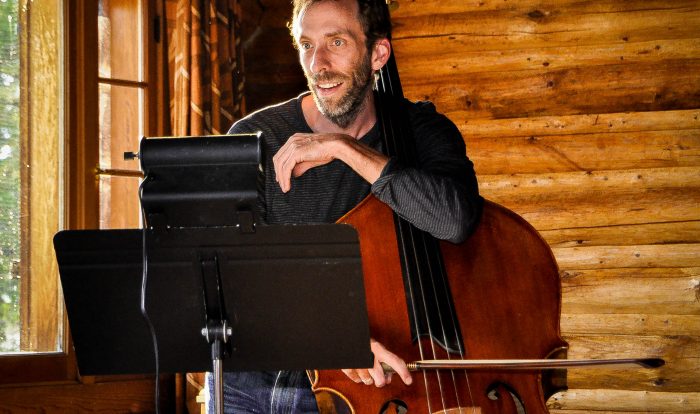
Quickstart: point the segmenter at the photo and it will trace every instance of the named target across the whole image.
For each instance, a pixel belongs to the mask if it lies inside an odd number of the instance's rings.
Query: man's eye
[[[344,44],[343,40],[339,39],[335,39],[333,42],[333,45],[336,46],[342,46]]]
[[[307,50],[311,48],[311,44],[307,42],[304,42],[300,44],[300,48],[303,50]]]

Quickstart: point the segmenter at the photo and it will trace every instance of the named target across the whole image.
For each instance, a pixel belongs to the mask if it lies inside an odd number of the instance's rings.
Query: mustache
[[[312,83],[317,84],[321,82],[338,82],[349,79],[349,77],[341,73],[333,72],[327,72],[325,71],[320,73],[314,74],[307,74],[307,77]]]

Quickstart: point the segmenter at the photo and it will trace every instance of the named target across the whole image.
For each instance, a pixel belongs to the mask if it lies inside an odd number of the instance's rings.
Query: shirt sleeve
[[[372,186],[372,194],[388,205],[400,216],[418,228],[427,232],[437,238],[457,243],[465,240],[477,225],[481,212],[483,201],[479,194],[477,181],[472,162],[467,158],[465,145],[457,127],[443,115],[439,114],[431,103],[424,102],[410,105],[408,112],[416,142],[417,166],[402,165],[396,158],[391,158],[379,177]]]

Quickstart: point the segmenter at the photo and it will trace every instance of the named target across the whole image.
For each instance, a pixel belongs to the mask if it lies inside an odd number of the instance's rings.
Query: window
[[[16,1],[0,2],[0,109],[0,183],[0,352],[11,352],[20,350],[19,288],[20,240],[20,142],[19,119],[19,33],[17,29],[17,23],[19,19],[19,9]]]
[[[99,228],[139,228],[139,215],[138,189],[140,174],[137,160],[124,161],[123,152],[138,151],[139,139],[145,135],[154,135],[155,117],[155,72],[147,70],[154,59],[153,49],[149,51],[145,36],[150,25],[145,24],[149,13],[145,6],[154,3],[143,0],[99,0],[98,18],[99,122]]]
[[[0,32],[2,36],[0,79],[2,100],[0,133],[2,141],[0,152],[2,214],[0,270],[0,300],[2,304],[0,327],[0,345],[2,352],[48,352],[61,351],[63,346],[61,303],[51,241],[61,222],[61,189],[62,115],[62,63],[61,9],[58,1],[45,1],[40,4],[17,0],[0,1]],[[31,27],[28,31],[19,28]]]
[[[161,24],[155,11],[162,8],[162,1],[132,0],[0,0],[0,178],[0,383],[43,381],[76,378],[75,368],[69,346],[52,237],[61,228],[133,228],[139,226],[137,189],[140,175],[138,161],[124,162],[123,151],[137,151],[140,137],[146,135],[163,135],[162,77],[157,65],[156,30]]]

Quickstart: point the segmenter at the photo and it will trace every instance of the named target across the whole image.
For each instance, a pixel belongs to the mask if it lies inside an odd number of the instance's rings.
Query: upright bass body
[[[410,316],[410,309],[416,309],[412,295],[426,294],[419,286],[407,287],[402,274],[402,259],[392,211],[371,195],[338,222],[352,224],[359,232],[371,336],[406,361],[434,359],[538,359],[551,357],[568,346],[560,337],[559,326],[561,291],[556,263],[548,246],[531,226],[516,214],[494,203],[486,200],[479,226],[466,242],[459,244],[439,242],[447,283],[453,310],[449,316],[442,312],[439,323],[433,323],[429,334],[416,335],[415,316]],[[448,370],[415,372],[413,385],[407,386],[397,377],[383,389],[354,383],[339,371],[317,371],[311,374],[321,413],[350,413],[365,414],[406,412],[419,414],[506,413],[548,413],[545,402],[548,390],[543,387],[542,370]],[[445,333],[436,331],[454,329],[459,329],[460,345],[446,345],[441,339]],[[432,298],[417,298],[429,304]],[[458,321],[442,320],[453,317]],[[327,396],[335,395],[331,402]]]

